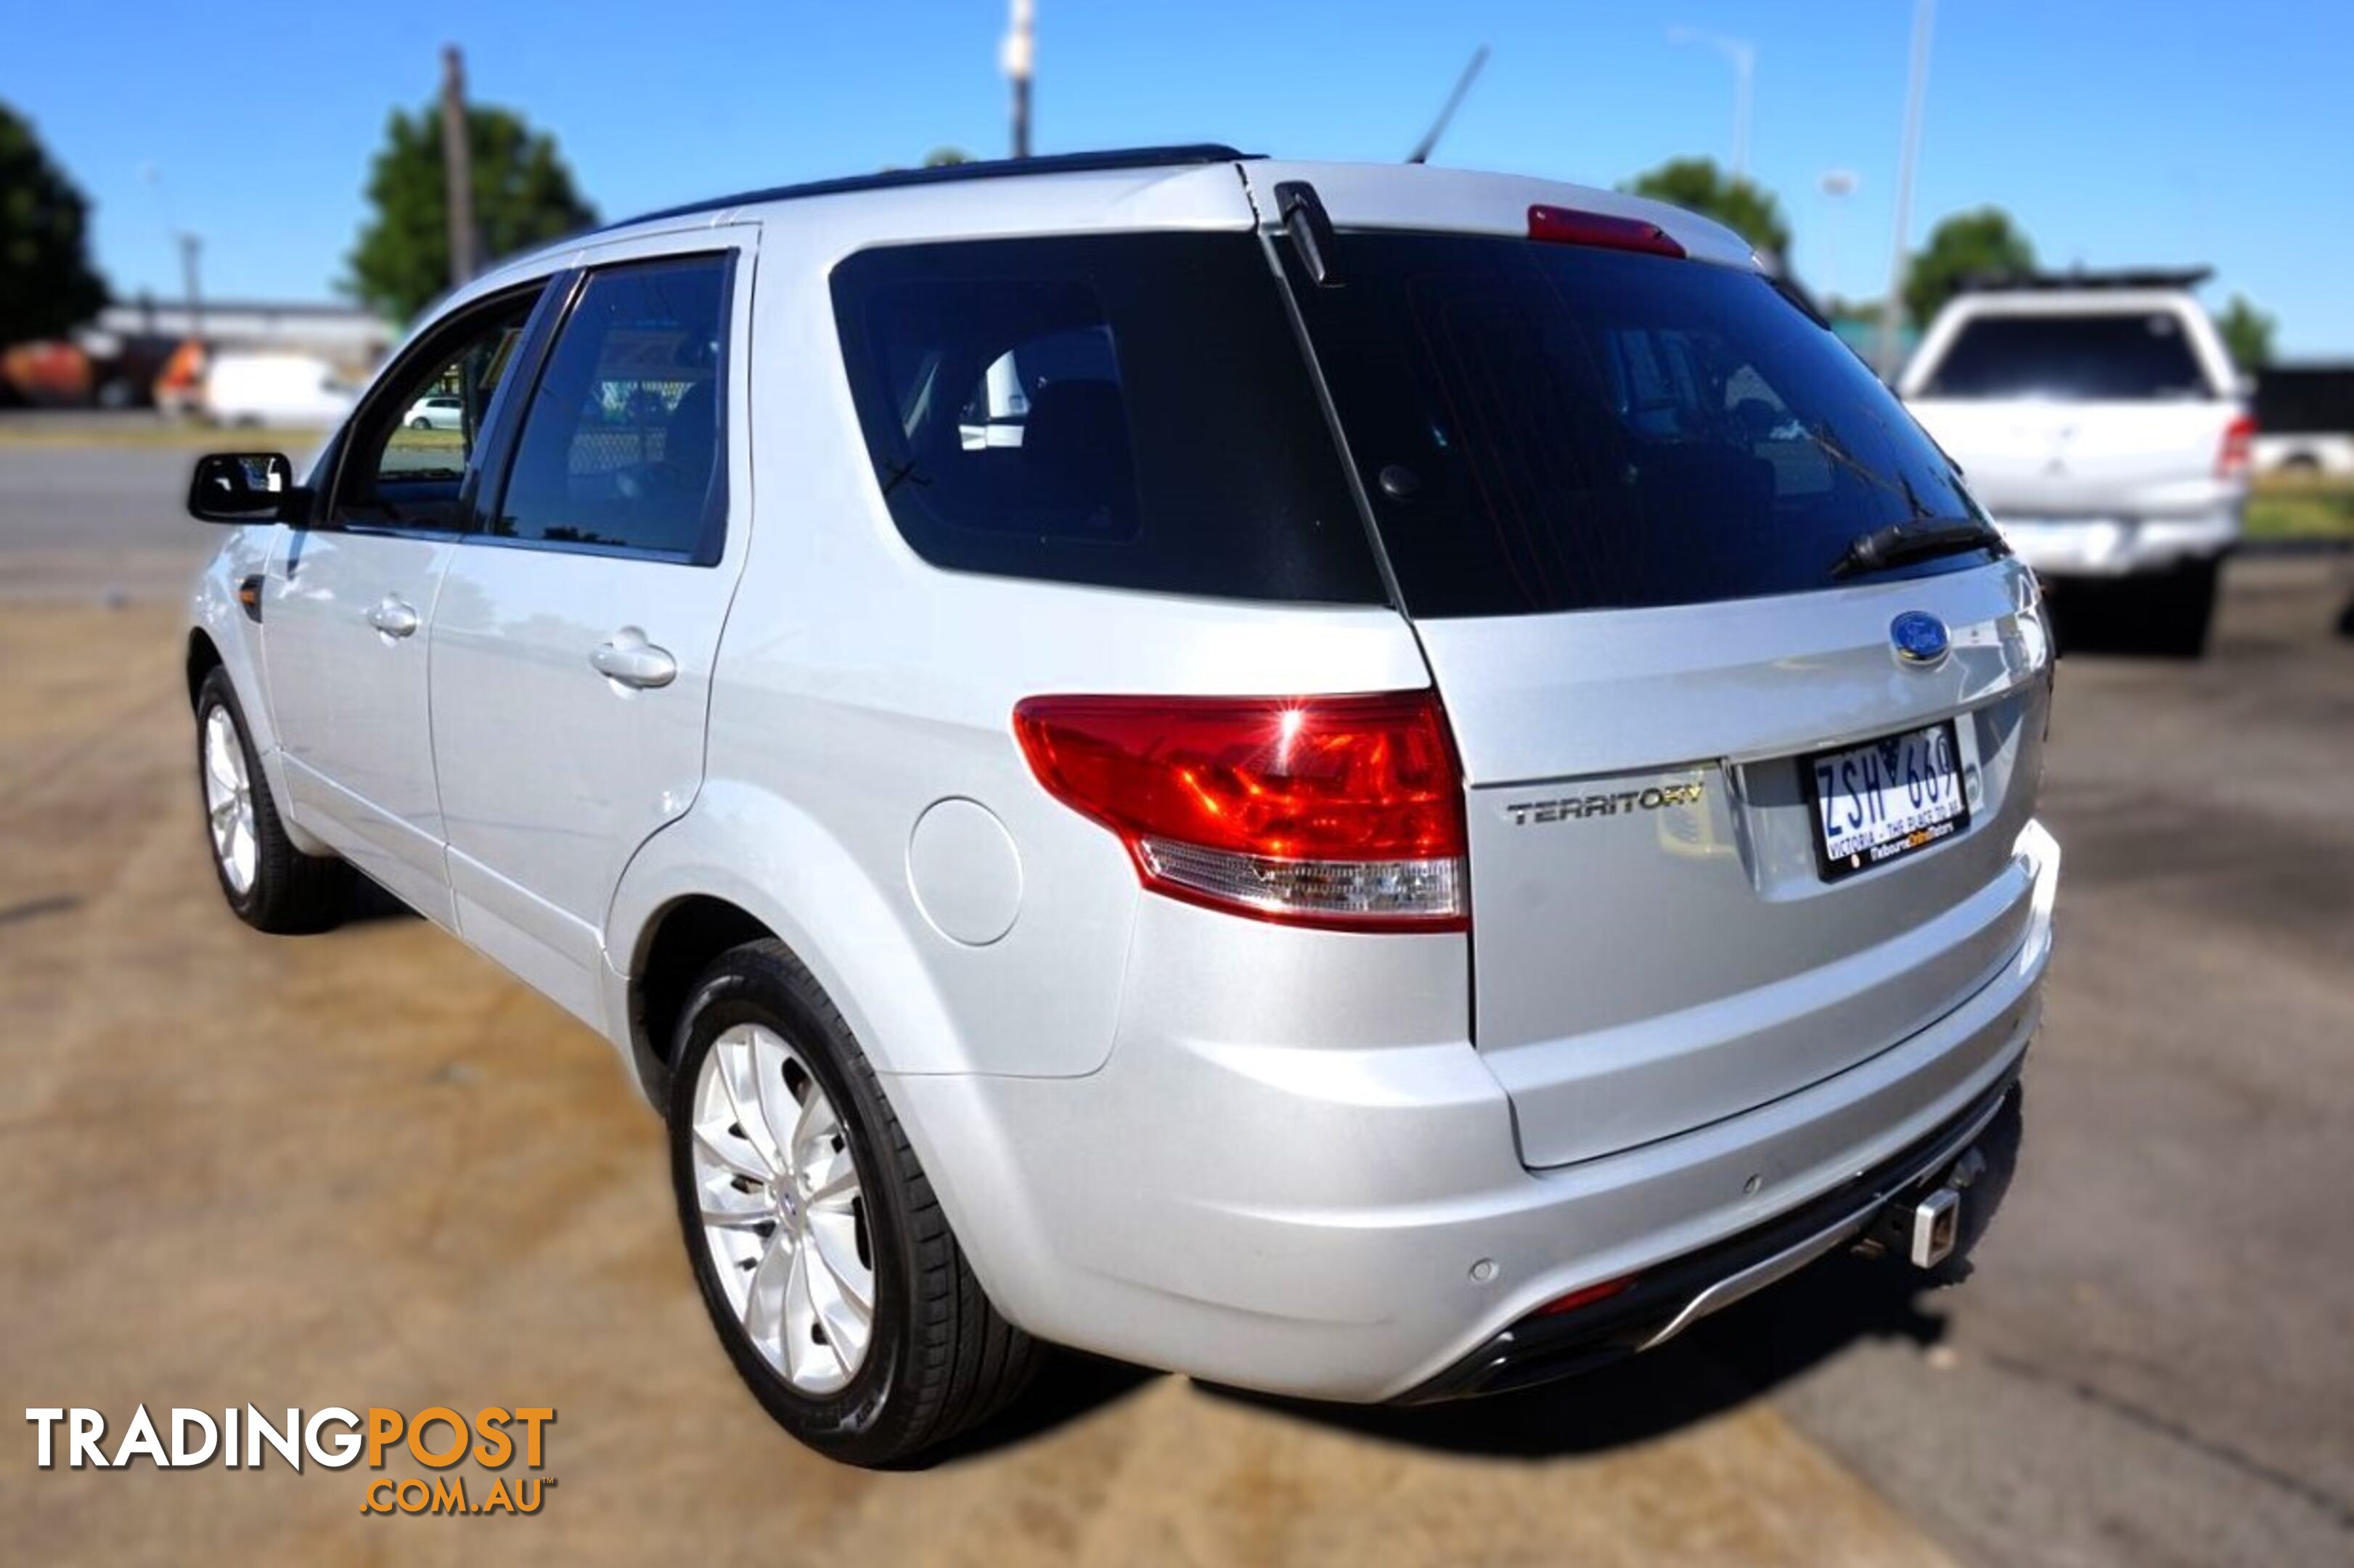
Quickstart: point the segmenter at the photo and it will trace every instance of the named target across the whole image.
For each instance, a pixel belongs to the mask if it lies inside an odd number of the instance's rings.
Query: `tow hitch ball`
[[[1987,1167],[1986,1156],[1974,1146],[1956,1158],[1939,1184],[1909,1204],[1902,1197],[1890,1204],[1882,1221],[1857,1250],[1873,1257],[1899,1252],[1915,1267],[1933,1269],[1951,1255],[1959,1239],[1964,1192],[1983,1174]]]

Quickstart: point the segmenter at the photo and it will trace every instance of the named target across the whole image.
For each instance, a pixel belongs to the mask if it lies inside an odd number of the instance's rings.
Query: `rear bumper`
[[[2182,517],[2138,518],[2111,516],[2000,519],[2002,530],[2018,556],[2044,577],[2115,577],[2164,571],[2187,563],[2221,557],[2239,543],[2242,508],[2236,503],[2212,512]]]
[[[1122,1032],[1103,1070],[1082,1080],[897,1075],[885,1083],[972,1262],[1001,1309],[1042,1338],[1225,1383],[1307,1397],[1364,1403],[1468,1390],[1446,1383],[1549,1300],[1604,1280],[1652,1273],[1675,1288],[1670,1318],[1782,1222],[1807,1224],[1884,1181],[2012,1083],[2039,1018],[2060,855],[2047,832],[2031,822],[2017,845],[2034,879],[2033,917],[2016,952],[1978,992],[1904,1040],[1840,1074],[1734,1117],[1604,1157],[1537,1171],[1519,1161],[1509,1098],[1461,1033],[1467,961],[1459,938],[1382,938],[1383,969],[1368,975],[1360,938],[1250,925],[1162,900],[1145,899],[1135,951],[1183,953],[1165,975],[1132,962]]]
[[[1580,1308],[1555,1315],[1540,1312],[1520,1320],[1431,1380],[1398,1397],[1397,1404],[1418,1404],[1507,1392],[1585,1371],[1659,1345],[1702,1318],[1724,1308],[1861,1237],[1893,1202],[1934,1183],[1989,1127],[2018,1090],[2016,1064],[2009,1075],[1956,1118],[1882,1165],[1751,1231],[1646,1272],[1627,1288]]]

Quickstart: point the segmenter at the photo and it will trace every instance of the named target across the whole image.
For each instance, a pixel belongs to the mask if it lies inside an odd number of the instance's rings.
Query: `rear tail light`
[[[2232,479],[2245,477],[2251,471],[2253,441],[2257,433],[2257,423],[2252,416],[2242,415],[2232,421],[2225,430],[2219,453],[2216,471],[2218,478]]]
[[[1279,698],[1057,696],[1026,698],[1014,709],[1014,733],[1035,776],[1050,794],[1121,837],[1147,889],[1206,906],[1278,922],[1340,930],[1462,930],[1468,927],[1467,853],[1462,784],[1443,713],[1433,692],[1361,696]]]
[[[1657,225],[1642,219],[1541,205],[1532,205],[1528,211],[1529,237],[1537,240],[1639,251],[1681,259],[1687,255],[1685,248]]]

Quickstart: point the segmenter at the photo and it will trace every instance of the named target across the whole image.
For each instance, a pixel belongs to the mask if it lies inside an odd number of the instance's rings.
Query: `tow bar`
[[[1893,1202],[1854,1250],[1870,1257],[1901,1253],[1914,1266],[1925,1270],[1935,1268],[1952,1255],[1961,1234],[1964,1194],[1987,1171],[1987,1157],[1975,1143],[1958,1155],[1935,1186],[1907,1206],[1902,1196]]]

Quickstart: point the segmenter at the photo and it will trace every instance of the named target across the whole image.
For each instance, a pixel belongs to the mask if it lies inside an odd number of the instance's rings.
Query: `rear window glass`
[[[1895,521],[1978,516],[1947,461],[1852,352],[1759,275],[1692,261],[1515,238],[1355,232],[1338,238],[1337,288],[1308,281],[1288,245],[1280,248],[1408,609],[1418,616],[1466,616],[1685,604],[1829,588],[1833,564],[1853,538]],[[1988,558],[1978,552],[1899,568],[1906,576],[1965,568]]]
[[[1966,321],[1922,387],[1921,397],[1957,399],[2044,397],[2065,399],[2133,401],[2205,398],[2213,394],[2179,315],[2169,310],[2125,313],[1978,316]]]
[[[960,242],[867,249],[843,261],[832,280],[839,333],[868,450],[894,522],[917,553],[940,567],[1033,578],[1247,599],[1377,604],[1384,598],[1377,567],[1265,256],[1252,235],[1157,233]]]

